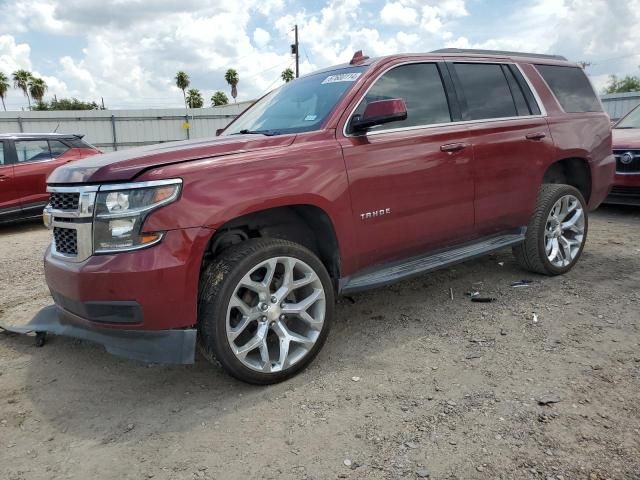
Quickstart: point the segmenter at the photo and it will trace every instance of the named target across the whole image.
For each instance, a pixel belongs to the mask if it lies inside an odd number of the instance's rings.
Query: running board
[[[367,269],[352,276],[340,279],[339,289],[341,294],[353,293],[362,290],[384,286],[390,284],[428,272],[453,265],[473,258],[482,256],[501,249],[521,243],[525,240],[526,226],[514,233],[497,236],[450,249],[411,258],[405,260]]]

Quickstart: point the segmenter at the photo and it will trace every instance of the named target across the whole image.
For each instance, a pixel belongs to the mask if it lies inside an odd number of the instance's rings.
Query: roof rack
[[[473,49],[443,48],[429,52],[433,53],[468,54],[483,54],[492,55],[515,56],[557,60],[568,61],[566,57],[559,55],[542,54],[534,53],[495,50]]]

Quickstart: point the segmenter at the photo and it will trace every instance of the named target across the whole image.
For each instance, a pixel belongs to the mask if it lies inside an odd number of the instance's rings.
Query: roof
[[[521,52],[496,50],[473,49],[444,48],[442,49],[435,50],[430,53],[445,54],[460,54],[483,55],[502,57],[519,57],[561,61],[568,61],[566,57],[558,55]]]
[[[0,133],[0,139],[39,139],[44,138],[49,139],[49,138],[53,139],[58,138],[66,139],[71,138],[81,138],[85,136],[83,134],[55,133]]]

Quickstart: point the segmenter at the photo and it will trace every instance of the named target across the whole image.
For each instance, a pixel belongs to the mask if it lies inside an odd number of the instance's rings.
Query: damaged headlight
[[[155,244],[161,240],[163,232],[142,232],[142,225],[147,215],[156,209],[175,201],[179,196],[182,180],[177,179],[147,182],[133,183],[118,185],[102,185],[97,194],[93,230],[94,253],[106,253],[140,249]]]

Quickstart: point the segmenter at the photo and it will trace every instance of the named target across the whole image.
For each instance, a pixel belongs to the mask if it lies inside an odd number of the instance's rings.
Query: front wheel
[[[558,184],[543,184],[539,192],[536,210],[529,224],[525,241],[512,249],[519,264],[524,268],[531,271],[547,275],[558,275],[568,272],[577,262],[583,250],[587,236],[588,227],[587,208],[582,194],[573,186]]]
[[[273,239],[253,239],[228,248],[206,266],[201,276],[198,311],[199,347],[208,359],[217,359],[228,373],[241,380],[256,384],[267,384],[279,382],[293,376],[311,362],[325,342],[334,313],[334,293],[330,278],[323,264],[312,252],[295,243]]]

